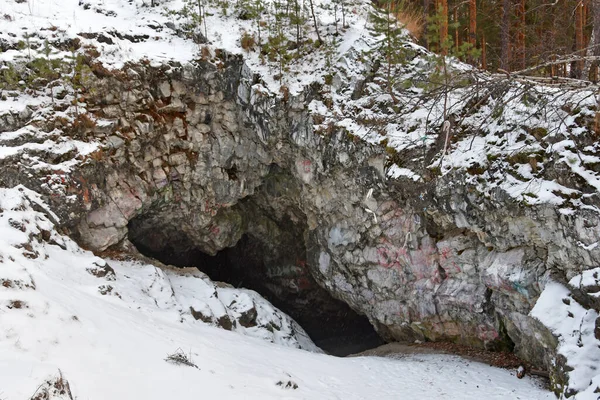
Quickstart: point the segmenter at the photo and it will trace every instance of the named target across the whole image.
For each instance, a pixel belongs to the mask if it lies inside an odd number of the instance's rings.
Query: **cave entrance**
[[[254,290],[299,323],[317,345],[332,355],[344,356],[376,347],[384,343],[366,317],[358,314],[345,303],[333,297],[314,280],[307,258],[307,218],[299,204],[299,199],[303,196],[299,181],[285,168],[272,164],[253,194],[228,207],[213,208],[210,213],[203,206],[205,202],[190,201],[182,208],[175,202],[160,203],[130,221],[128,227],[130,241],[144,254],[167,264],[182,267],[195,267],[208,275],[211,279]],[[214,190],[223,196],[223,183]],[[181,197],[185,198],[187,192],[182,188]],[[223,203],[220,198],[214,202]]]
[[[303,241],[295,241],[290,244],[291,248],[285,248],[275,254],[269,253],[264,243],[248,234],[243,235],[236,245],[222,250],[213,255],[209,255],[195,248],[180,237],[174,244],[167,236],[161,240],[146,240],[159,232],[165,232],[159,229],[151,233],[138,230],[138,227],[146,225],[138,223],[134,220],[130,225],[129,239],[141,253],[167,264],[182,267],[195,267],[208,275],[212,280],[225,282],[237,287],[242,287],[254,290],[297,321],[309,335],[316,345],[328,353],[337,356],[345,356],[376,347],[384,343],[366,317],[358,314],[343,302],[334,298],[324,289],[317,284],[302,260],[297,258],[298,250],[303,250]],[[157,248],[156,243],[162,243]]]

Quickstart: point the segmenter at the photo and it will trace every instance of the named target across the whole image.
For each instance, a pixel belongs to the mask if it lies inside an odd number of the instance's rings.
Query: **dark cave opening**
[[[225,282],[237,287],[242,287],[254,290],[297,321],[309,335],[316,345],[328,353],[337,356],[347,356],[385,344],[366,317],[358,314],[343,302],[333,297],[324,289],[319,286],[303,264],[289,259],[293,251],[282,251],[283,256],[270,257],[263,243],[247,234],[243,235],[235,246],[223,249],[213,256],[205,253],[179,238],[176,242],[162,241],[160,248],[156,248],[157,240],[145,240],[155,232],[140,231],[135,227],[147,225],[138,223],[134,220],[130,225],[129,239],[141,253],[167,264],[179,267],[195,267],[208,275],[212,280]]]

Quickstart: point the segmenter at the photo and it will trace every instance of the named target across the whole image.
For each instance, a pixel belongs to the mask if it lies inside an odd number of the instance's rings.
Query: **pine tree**
[[[287,66],[293,57],[288,50],[288,40],[285,34],[284,25],[284,21],[286,17],[286,10],[284,9],[280,0],[276,0],[272,3],[273,7],[272,15],[274,19],[273,23],[269,24],[269,34],[268,43],[263,47],[263,51],[267,53],[269,60],[277,62],[278,66],[278,72],[275,77],[281,82],[283,82],[284,72],[287,72]]]
[[[477,9],[476,0],[469,0],[469,41],[474,49],[476,47],[477,37]]]
[[[436,3],[436,12],[432,16],[428,17],[428,36],[430,47],[434,45],[433,49],[437,52],[443,55],[448,55],[453,45],[454,40],[448,36],[448,29],[447,0],[438,0]]]
[[[203,35],[206,40],[207,38],[207,28],[205,18],[205,7],[204,0],[183,0],[183,7],[179,10],[167,10],[163,13],[168,16],[186,20],[181,26],[184,32],[189,35],[194,39],[198,41]],[[204,34],[202,34],[202,24],[204,21]]]
[[[290,19],[290,24],[294,27],[295,31],[296,40],[296,44],[299,57],[302,44],[302,34],[304,26],[306,20],[303,14],[301,6],[299,0],[291,0],[292,4],[291,5],[292,12],[289,17]]]
[[[384,0],[379,3],[382,5],[381,10],[376,11],[371,14],[371,20],[373,21],[374,31],[382,37],[377,44],[375,51],[379,52],[383,54],[386,62],[386,73],[387,89],[394,102],[397,101],[393,92],[393,88],[395,81],[393,72],[395,66],[405,61],[407,57],[406,50],[403,45],[405,39],[403,35],[403,27],[394,16],[394,12],[396,12],[403,6],[396,0]]]
[[[447,43],[448,39],[448,4],[447,0],[437,0],[437,8],[439,28],[439,40],[441,53],[447,56],[449,47]]]
[[[262,41],[261,26],[263,22],[262,19],[262,15],[265,10],[265,6],[263,0],[247,0],[242,3],[241,7],[243,12],[247,19],[250,19],[254,21],[256,25],[258,43],[259,49],[262,45]]]

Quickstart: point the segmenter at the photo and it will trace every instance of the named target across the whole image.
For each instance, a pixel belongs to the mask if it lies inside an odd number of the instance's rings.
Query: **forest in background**
[[[597,63],[600,50],[595,32],[600,32],[600,0],[408,0],[401,2],[394,0],[378,0],[379,7],[395,9],[399,18],[422,45],[433,51],[455,55],[462,60],[485,70],[513,72],[526,70],[537,75],[562,77],[598,81]]]

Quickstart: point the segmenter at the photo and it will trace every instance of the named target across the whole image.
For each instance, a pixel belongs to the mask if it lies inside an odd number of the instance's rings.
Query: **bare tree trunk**
[[[300,23],[301,19],[300,14],[300,7],[299,0],[294,0],[294,10],[296,22],[296,39],[298,51],[298,53],[300,53],[301,43],[301,36]],[[336,23],[336,32],[337,30],[337,21]]]
[[[335,32],[335,36],[337,36],[339,35],[338,26],[337,9],[337,3],[334,3],[334,16]]]
[[[590,34],[589,37],[586,31],[586,27],[589,26],[589,2],[588,0],[584,0],[583,3],[582,15],[583,27],[584,28],[583,33],[583,44],[584,50],[588,45],[589,47],[589,42],[591,38]]]
[[[392,87],[391,71],[392,63],[392,52],[393,50],[391,46],[391,24],[392,2],[388,1],[387,5],[386,14],[386,47],[387,69],[387,76],[388,90],[391,97],[394,98]]]
[[[549,39],[547,45],[544,49],[550,49],[550,54],[548,58],[551,62],[556,60],[556,54],[555,52],[558,46],[557,41],[558,36],[561,29],[561,19],[559,16],[560,11],[558,7],[552,7],[552,18],[553,22],[550,30],[550,34]],[[560,66],[555,64],[550,67],[550,73],[552,77],[558,77],[560,70]],[[539,34],[539,30],[537,33]]]
[[[587,59],[584,63],[584,65],[582,73],[582,79],[588,79],[592,81],[594,81],[591,74],[592,70],[592,65],[594,61],[590,60],[591,59]],[[585,55],[588,56],[592,56],[593,54],[594,49],[596,45],[595,43],[596,41],[594,32],[592,32],[586,53]]]
[[[502,5],[502,12],[501,35],[501,47],[500,66],[503,70],[508,71],[510,70],[510,28],[510,0],[503,0]]]
[[[469,43],[471,44],[471,48],[474,49],[476,48],[477,39],[476,35],[477,23],[477,11],[476,0],[470,0],[469,3]],[[475,64],[475,61],[472,56],[469,56],[471,64]]]
[[[593,56],[600,56],[600,0],[591,0],[591,9],[593,16],[593,27],[591,36],[586,54]],[[582,78],[595,82],[598,80],[598,60],[586,61]]]
[[[580,57],[584,55],[583,52],[584,47],[583,38],[583,27],[584,23],[583,18],[583,0],[580,0],[576,6],[575,13],[575,48],[576,56]],[[583,61],[576,61],[574,64],[574,70],[572,74],[575,78],[582,78]]]
[[[600,56],[600,0],[591,0],[592,9],[593,17],[593,36],[596,38],[594,42],[594,46],[592,49],[592,54],[595,56]]]
[[[454,31],[455,41],[455,45],[456,53],[459,54],[459,44],[460,46],[459,39],[459,32],[458,27],[459,29],[458,18],[458,12],[457,8],[454,8],[453,19],[454,24],[455,26]]]
[[[593,32],[592,34],[594,38],[593,42],[592,53],[595,56],[600,56],[600,0],[591,0],[591,5],[593,16]],[[600,110],[600,93],[597,93],[596,97],[597,105],[597,109],[595,117],[595,131],[596,135],[600,134]],[[593,81],[598,81],[598,61],[594,61],[592,65],[590,74]]]
[[[440,14],[439,41],[440,39],[440,51],[442,55],[447,55],[449,49],[447,44],[448,32],[448,5],[447,0],[438,0],[438,6],[436,11]]]
[[[517,49],[517,69],[521,70],[526,68],[526,55],[525,32],[525,0],[519,0],[516,10],[517,18],[518,22],[517,41],[516,45]]]
[[[428,22],[430,4],[430,0],[423,0],[423,35],[425,48],[429,49],[430,48],[429,43],[428,26]]]
[[[482,57],[481,64],[482,69],[487,70],[487,48],[486,43],[485,32],[482,32],[481,44],[482,50]]]
[[[309,0],[309,3],[312,17],[316,33],[318,40],[319,43],[323,43],[322,42],[319,31],[316,16],[314,10],[313,0]]]

